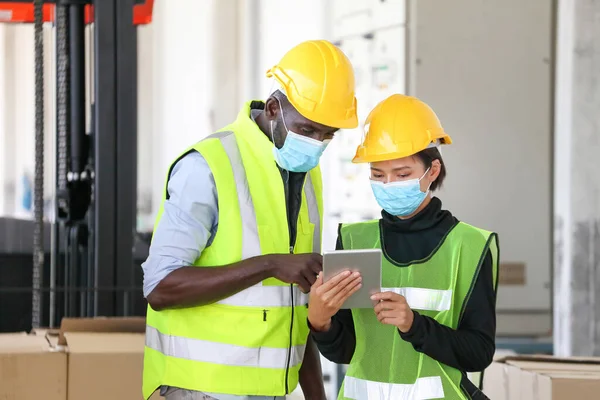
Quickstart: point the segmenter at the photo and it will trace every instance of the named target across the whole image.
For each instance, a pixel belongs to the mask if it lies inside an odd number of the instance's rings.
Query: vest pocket
[[[272,254],[283,253],[282,251],[277,251],[277,246],[272,233],[270,226],[262,224],[258,224],[258,232],[260,240],[261,250],[262,255]],[[282,283],[276,279],[271,277],[263,281],[262,284],[266,286],[280,285]]]
[[[315,224],[310,222],[308,217],[305,218],[301,217],[300,219],[298,233],[297,231],[296,250],[297,253],[307,253],[311,252],[313,241],[315,229]]]

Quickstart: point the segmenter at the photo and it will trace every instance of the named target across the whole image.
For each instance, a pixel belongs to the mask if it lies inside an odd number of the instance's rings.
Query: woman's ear
[[[441,164],[439,159],[436,159],[432,161],[429,173],[430,182],[433,183],[438,177],[440,173],[441,169]]]

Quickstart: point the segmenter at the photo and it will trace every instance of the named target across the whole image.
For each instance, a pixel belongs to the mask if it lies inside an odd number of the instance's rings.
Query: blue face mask
[[[304,136],[288,130],[283,117],[283,113],[281,110],[283,124],[288,133],[283,146],[279,150],[275,145],[273,148],[273,153],[275,160],[280,167],[288,171],[295,172],[308,172],[317,166],[321,156],[325,150],[328,144],[332,140],[327,140],[321,141]],[[273,139],[273,121],[271,121],[271,135]]]
[[[404,217],[413,214],[425,199],[429,192],[429,188],[425,193],[420,190],[420,181],[430,169],[428,168],[421,178],[387,183],[371,180],[371,185],[375,198],[380,206],[391,215]]]

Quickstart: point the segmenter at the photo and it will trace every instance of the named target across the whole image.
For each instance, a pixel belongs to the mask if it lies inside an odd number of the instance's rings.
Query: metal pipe
[[[57,318],[56,299],[57,268],[60,246],[60,225],[58,219],[59,214],[57,197],[58,189],[58,169],[55,165],[54,173],[55,177],[54,188],[54,200],[53,204],[54,210],[54,220],[51,225],[50,267],[49,298],[49,327],[53,329],[56,325]],[[53,66],[56,71],[58,63],[58,37],[57,30],[55,28],[53,38],[54,51],[53,58]],[[56,102],[55,107],[56,126],[58,126],[58,105],[57,89],[54,94]],[[58,159],[58,135],[56,135],[54,144],[55,148],[55,158],[54,162],[56,163]],[[55,21],[57,19],[55,13]]]
[[[35,169],[34,192],[34,211],[35,221],[33,243],[33,258],[32,285],[34,289],[32,295],[32,329],[41,327],[42,309],[41,287],[43,282],[44,248],[43,193],[44,185],[44,70],[44,54],[43,19],[43,0],[34,0],[35,57]]]
[[[69,4],[68,9],[69,24],[68,28],[70,87],[69,93],[70,117],[69,135],[70,139],[70,181],[74,184],[71,190],[76,190],[87,161],[86,156],[86,115],[85,80],[86,76],[85,63],[85,35],[84,4]],[[79,222],[70,221],[74,225],[69,226],[70,253],[69,258],[69,285],[80,286],[80,279],[83,274],[81,260],[79,256],[80,246],[79,236],[80,228]],[[71,293],[68,297],[69,316],[82,316],[83,309],[82,304],[78,304],[84,293]],[[80,210],[70,215],[71,218],[79,218]],[[81,195],[79,192],[74,195]]]
[[[84,148],[85,144],[86,127],[85,108],[86,103],[85,94],[85,33],[84,6],[79,4],[70,4],[69,9],[69,59],[70,80],[71,84],[70,89],[70,140],[70,155],[72,179],[78,181],[87,161],[84,157],[86,153]]]
[[[57,82],[56,99],[57,103],[56,172],[56,218],[57,226],[54,231],[58,235],[55,245],[56,258],[60,256],[61,252],[65,255],[61,271],[56,271],[56,281],[61,280],[63,285],[68,285],[67,263],[68,237],[63,221],[68,217],[68,194],[67,182],[68,164],[70,115],[69,102],[69,77],[68,28],[69,22],[67,6],[58,4],[55,8],[56,20],[56,51],[57,55],[56,70]],[[67,294],[61,294],[60,298],[62,305],[58,320],[63,316],[67,315]],[[55,305],[56,312],[60,309]],[[60,235],[61,231],[65,235]]]
[[[50,257],[51,255],[50,266],[50,280],[49,285],[50,289],[49,298],[49,327],[54,329],[55,325],[56,315],[56,294],[55,290],[56,286],[56,270],[58,254],[59,244],[59,223],[56,221],[54,221],[51,226],[51,250]]]

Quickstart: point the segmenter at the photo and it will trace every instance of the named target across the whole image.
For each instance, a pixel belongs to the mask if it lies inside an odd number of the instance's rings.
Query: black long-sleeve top
[[[482,371],[491,363],[495,350],[496,313],[495,315],[496,289],[493,280],[493,266],[491,253],[488,251],[476,280],[473,290],[468,298],[463,315],[456,330],[452,329],[414,311],[414,322],[409,332],[405,333],[398,331],[402,339],[412,344],[413,348],[444,364],[455,368],[463,372],[462,386],[472,399],[483,399],[487,398],[466,378],[466,372]],[[449,211],[443,210],[441,201],[434,197],[424,210],[411,219],[403,220],[382,211],[382,243],[388,256],[397,264],[408,266],[414,261],[424,259],[431,255],[458,221]],[[354,353],[356,342],[354,323],[350,310],[340,310],[332,319],[331,328],[326,332],[310,331],[322,355],[334,363],[349,364]],[[338,234],[337,249],[343,249],[341,235]]]

